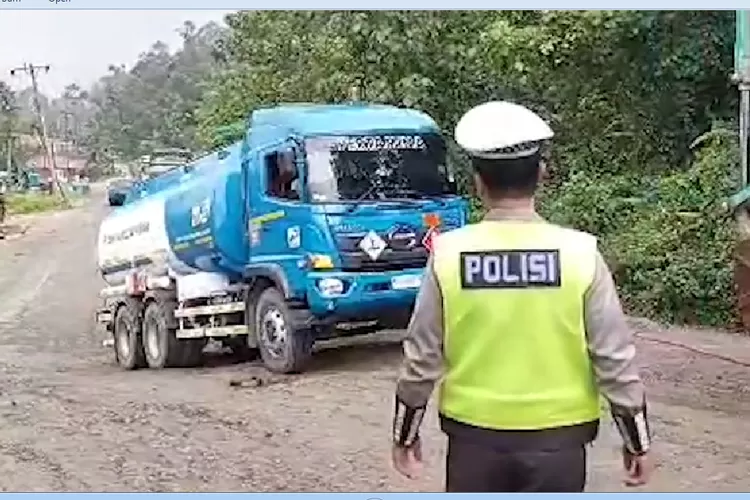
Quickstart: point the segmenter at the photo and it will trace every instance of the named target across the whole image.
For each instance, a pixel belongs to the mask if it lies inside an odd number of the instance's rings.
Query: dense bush
[[[549,218],[594,232],[600,237],[601,247],[620,285],[626,304],[631,311],[668,322],[686,322],[726,326],[732,324],[736,315],[731,259],[735,240],[734,222],[723,206],[726,197],[737,185],[736,141],[731,137],[716,135],[702,144],[691,167],[667,175],[636,180],[619,177],[602,178],[595,180],[572,178],[543,207]]]

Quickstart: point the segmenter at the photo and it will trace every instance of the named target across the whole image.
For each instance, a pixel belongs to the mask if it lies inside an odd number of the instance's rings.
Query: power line
[[[39,71],[42,70],[47,74],[50,69],[50,65],[36,65],[29,63],[24,63],[23,67],[17,67],[10,70],[10,75],[14,76],[20,72],[28,74],[31,79],[33,95],[33,107],[39,123],[39,139],[44,153],[50,161],[51,165],[52,180],[55,186],[59,191],[64,203],[69,206],[69,202],[65,193],[57,177],[57,166],[54,152],[49,144],[46,122],[44,115],[41,108],[37,77]]]

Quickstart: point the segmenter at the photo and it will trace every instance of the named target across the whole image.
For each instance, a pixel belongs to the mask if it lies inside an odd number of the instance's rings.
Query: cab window
[[[289,200],[300,200],[300,190],[299,173],[294,158],[293,152],[289,151],[279,151],[267,155],[265,159],[266,174],[266,187],[265,191],[268,196],[275,198]]]

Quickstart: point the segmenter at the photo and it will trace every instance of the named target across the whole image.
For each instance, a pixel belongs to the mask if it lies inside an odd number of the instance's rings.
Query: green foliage
[[[540,211],[550,220],[556,223],[569,226],[598,235],[607,235],[624,230],[630,226],[633,217],[640,207],[647,205],[654,196],[652,184],[659,179],[632,175],[598,175],[585,171],[576,171],[558,186],[543,189],[540,196]]]
[[[397,103],[424,109],[443,124],[452,123],[463,112],[467,102],[478,102],[487,97],[487,91],[497,91],[495,77],[481,39],[496,14],[468,12],[256,12],[245,11],[229,16],[230,33],[223,48],[224,68],[213,81],[200,109],[201,136],[207,144],[212,141],[215,127],[246,118],[249,111],[258,105],[292,101],[313,102],[342,102],[356,97],[367,101]]]
[[[551,220],[599,235],[601,248],[611,267],[624,296],[626,304],[631,311],[668,322],[692,322],[724,326],[734,322],[735,304],[731,258],[735,242],[734,223],[722,205],[727,195],[738,187],[739,168],[733,134],[712,133],[702,142],[691,167],[662,175],[643,176],[639,179],[629,176],[604,176],[596,178],[577,173],[556,188],[555,192],[547,192],[542,200],[542,211]]]
[[[216,24],[209,24],[199,29],[187,21],[180,31],[183,42],[182,47],[173,54],[163,42],[156,42],[144,53],[130,70],[123,67],[111,66],[109,74],[101,78],[77,109],[77,120],[82,123],[81,138],[86,147],[104,157],[117,157],[127,160],[132,160],[155,149],[168,147],[196,149],[197,108],[203,97],[208,79],[218,66],[214,56],[217,44],[224,33]]]
[[[7,195],[8,214],[26,214],[58,210],[66,208],[64,200],[57,194],[51,195],[39,193],[15,193]]]
[[[733,322],[735,314],[735,296],[733,284],[731,259],[735,241],[735,226],[729,214],[722,205],[726,195],[737,187],[738,167],[735,143],[725,136],[717,135],[700,148],[692,168],[659,178],[656,202],[638,208],[629,220],[629,227],[608,235],[606,248],[614,264],[616,275],[631,308],[647,315],[671,322],[693,322],[716,325],[726,325]]]
[[[0,80],[0,171],[5,170],[8,164],[9,159],[15,164],[21,153],[19,146],[17,141],[10,141],[7,139],[18,131],[18,114],[17,97],[13,91],[4,81]]]
[[[223,126],[220,126],[215,129],[213,137],[210,143],[211,149],[222,147],[242,140],[246,131],[246,123],[244,120],[240,120],[231,124]]]
[[[737,187],[730,174],[736,171],[733,140],[722,134],[705,139],[693,160],[690,144],[718,122],[734,120],[738,94],[729,81],[733,61],[734,13],[730,11],[607,11],[373,12],[240,12],[227,16],[228,32],[185,25],[183,48],[173,55],[156,43],[130,71],[115,67],[92,89],[84,107],[92,112],[84,134],[90,149],[129,159],[157,146],[216,148],[241,138],[248,113],[256,107],[283,102],[340,102],[354,99],[399,104],[421,109],[432,115],[450,136],[457,119],[471,106],[490,99],[513,99],[536,109],[550,121],[556,133],[551,161],[551,174],[540,197],[541,210],[549,219],[598,234],[630,308],[659,319],[720,324],[730,321],[733,306],[729,258],[733,240],[732,223],[720,209],[720,201]],[[466,162],[451,144],[460,183],[469,193],[471,181]],[[473,199],[474,217],[481,215],[481,206]]]

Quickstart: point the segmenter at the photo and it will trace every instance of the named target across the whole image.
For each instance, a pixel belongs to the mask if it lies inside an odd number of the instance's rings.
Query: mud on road
[[[120,372],[94,329],[93,316],[101,283],[94,267],[95,226],[106,210],[101,196],[87,206],[38,219],[22,239],[0,242],[0,465],[0,488],[4,491],[440,491],[442,486],[444,442],[433,411],[425,424],[426,468],[423,479],[410,483],[391,472],[388,461],[392,394],[400,353],[398,332],[323,345],[310,371],[302,376],[272,376],[255,363],[238,364],[228,357],[215,356],[201,369]],[[750,342],[745,338],[714,332],[662,328],[640,321],[633,326],[649,339],[640,342],[645,375],[649,383],[656,458],[660,464],[651,491],[747,491],[750,487],[748,473],[750,420],[743,418],[750,410],[750,368],[652,340],[667,339],[698,346],[707,353],[728,354],[750,363]],[[589,490],[622,490],[616,435],[608,422],[591,453]]]

